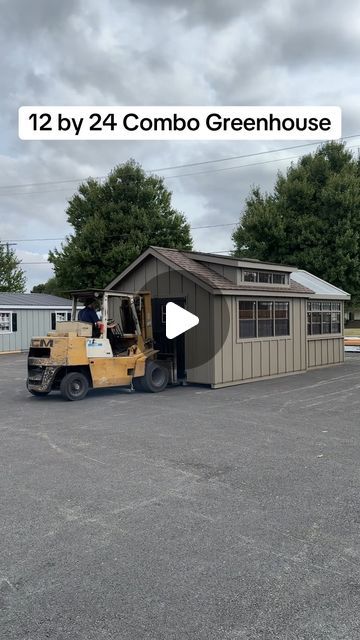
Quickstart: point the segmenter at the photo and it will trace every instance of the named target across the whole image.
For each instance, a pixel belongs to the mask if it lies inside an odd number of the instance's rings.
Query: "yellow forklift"
[[[43,337],[32,337],[28,357],[28,369],[27,388],[34,396],[44,396],[57,389],[65,399],[72,401],[83,399],[90,388],[125,387],[154,393],[162,391],[166,388],[172,375],[172,363],[168,360],[161,361],[157,357],[158,352],[154,347],[152,328],[152,315],[151,294],[147,292],[137,294],[97,290],[72,291],[72,310],[71,321],[58,322],[55,329]],[[95,301],[100,313],[98,325],[77,320],[78,305],[89,299]]]

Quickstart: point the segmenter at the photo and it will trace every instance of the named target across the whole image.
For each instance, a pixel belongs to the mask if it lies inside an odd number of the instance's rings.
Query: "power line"
[[[224,172],[237,169],[245,168],[278,162],[281,162],[301,158],[302,154],[299,155],[289,156],[281,158],[274,158],[270,160],[253,163],[242,164],[240,165],[235,165],[231,167],[226,167],[218,169],[212,169],[205,171],[201,171],[185,173],[169,176],[165,176],[166,180],[174,178],[180,178],[192,176],[196,176],[213,173]],[[40,195],[48,193],[55,193],[67,190],[66,188],[62,188],[58,189],[54,189],[39,191],[21,193],[23,192],[5,193],[0,193],[0,197],[8,197]],[[357,148],[358,144],[346,147],[348,149]]]
[[[66,240],[67,236],[51,238],[27,238],[12,240],[12,242],[26,242],[45,241],[49,241]],[[234,226],[238,224],[238,221],[211,225],[190,226],[191,231],[192,230],[223,227]],[[119,235],[111,234],[105,234],[105,238],[121,238],[128,237],[129,234],[123,234]],[[5,243],[0,243],[1,244],[7,244]]]
[[[22,262],[21,260],[20,266],[27,265],[50,265],[51,263],[47,261],[41,261],[43,262],[38,261],[30,262]],[[230,253],[234,250],[232,249],[228,250],[224,250],[214,251],[213,253],[214,255],[222,253]],[[197,250],[200,252],[207,253],[205,250],[205,252],[202,250]]]
[[[259,156],[271,153],[275,153],[288,150],[318,145],[326,142],[327,141],[314,141],[314,142],[268,150],[253,153],[214,159],[192,163],[188,163],[146,170],[147,173],[154,173],[160,171],[174,170],[174,169],[200,166],[215,163],[224,162],[237,159],[243,159],[251,157]],[[54,181],[27,183],[10,185],[0,185],[0,189],[23,188],[38,186],[46,186],[56,184],[67,184],[77,182],[81,182],[88,179],[88,177],[84,177],[80,178]],[[353,134],[348,136],[343,136],[340,140],[345,140],[355,138],[360,136],[360,134]],[[105,178],[108,176],[94,176],[92,180],[100,180]],[[45,193],[47,191],[37,192],[38,193]],[[179,176],[170,176],[174,178]],[[191,174],[183,174],[187,176]]]

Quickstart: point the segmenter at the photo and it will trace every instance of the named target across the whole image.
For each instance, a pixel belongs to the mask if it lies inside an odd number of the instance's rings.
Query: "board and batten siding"
[[[187,377],[188,382],[206,384],[211,384],[213,380],[213,361],[207,357],[212,350],[213,331],[212,326],[212,295],[183,275],[152,256],[148,256],[145,260],[130,273],[117,283],[114,289],[120,291],[129,291],[150,290],[153,298],[185,298],[185,306],[199,317],[199,324],[185,334],[185,353]]]
[[[307,342],[308,358],[308,368],[317,367],[340,363],[344,362],[345,357],[344,348],[344,341],[343,337],[336,336],[338,337],[330,337],[308,338]]]
[[[333,336],[329,335],[319,336],[307,336],[307,365],[309,369],[312,368],[336,364],[343,363],[345,359],[344,340],[343,336],[344,332],[344,303],[341,301],[341,335],[337,334]]]
[[[29,348],[31,338],[35,336],[45,336],[51,329],[52,317],[53,309],[7,309],[3,311],[17,314],[17,331],[9,333],[0,333],[0,352],[27,351]],[[55,310],[60,313],[63,311],[69,312],[69,308]]]
[[[214,387],[240,383],[256,379],[303,371],[307,369],[306,336],[306,301],[301,299],[290,299],[289,311],[290,335],[286,337],[277,337],[250,339],[238,339],[238,302],[240,298],[233,296],[213,296],[214,337],[216,348],[216,354],[214,360]],[[230,324],[228,334],[224,335],[225,318],[228,313],[230,317]]]

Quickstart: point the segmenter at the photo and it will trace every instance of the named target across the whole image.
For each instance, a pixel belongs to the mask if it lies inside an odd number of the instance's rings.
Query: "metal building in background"
[[[204,253],[151,247],[109,284],[108,288],[125,291],[151,290],[153,298],[153,331],[157,349],[164,354],[175,353],[178,377],[193,383],[208,384],[215,388],[255,380],[305,371],[311,368],[341,363],[344,359],[344,301],[351,299],[347,293],[306,272],[294,269],[295,267]],[[171,301],[184,307],[199,317],[199,324],[188,332],[171,341],[165,336],[166,303]],[[112,313],[116,318],[116,309]]]
[[[0,353],[22,351],[28,350],[31,338],[38,335],[46,335],[48,331],[55,329],[56,321],[67,320],[71,318],[71,300],[47,294],[0,293]]]

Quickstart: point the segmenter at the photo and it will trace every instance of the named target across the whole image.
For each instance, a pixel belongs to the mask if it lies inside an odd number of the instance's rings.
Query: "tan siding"
[[[236,342],[236,336],[234,336],[234,323],[230,322],[229,332],[223,344],[222,351],[222,358],[223,382],[229,382],[233,380],[233,368],[234,346]],[[222,297],[221,312],[221,321],[223,336],[226,325],[226,318],[230,315],[232,318],[232,298],[228,297]]]
[[[233,366],[233,380],[242,380],[243,378],[243,344],[238,344],[239,348],[238,349],[234,349]]]
[[[237,308],[237,297],[223,296],[222,301],[222,318],[224,318],[224,304],[231,305],[231,313],[232,329],[226,339],[223,335],[222,359],[216,357],[214,362],[215,374],[215,384],[225,384],[231,381],[239,381],[283,374],[301,370],[306,358],[306,344],[300,346],[300,335],[304,336],[305,308],[300,300],[290,301],[290,338],[278,338],[258,340],[237,340],[238,323]],[[215,321],[214,331],[216,335],[219,330],[220,321]],[[229,366],[230,359],[232,359],[232,372]]]
[[[168,266],[157,260],[157,275],[158,283],[157,281],[158,295],[160,297],[170,297],[170,291],[170,270]],[[177,291],[176,293],[171,294],[172,295],[178,295]]]
[[[134,291],[138,291],[142,289],[143,289],[144,283],[145,281],[146,283],[146,270],[144,262],[141,266],[140,264],[138,268],[134,273]]]
[[[133,272],[132,274],[128,274],[121,282],[114,287],[115,290],[120,291],[129,292],[133,292],[135,288],[135,278]]]
[[[218,273],[221,275],[224,275],[224,271],[225,267],[223,265],[211,263],[205,263],[209,268]]]
[[[285,340],[285,358],[286,372],[292,372],[294,371],[293,352],[293,341],[287,340]]]
[[[277,342],[278,348],[278,369],[277,373],[279,374],[287,372],[286,371],[286,341],[284,340],[279,339]]]
[[[222,357],[221,341],[222,331],[222,296],[214,296],[212,300],[212,304],[213,310],[212,314],[214,323],[213,326],[214,354],[214,358],[213,365],[214,369],[213,382],[215,384],[219,384],[223,382]]]
[[[182,277],[180,273],[174,270],[170,270],[169,273],[169,292],[176,291],[178,295],[182,295],[183,291],[183,281]]]
[[[237,267],[222,265],[213,263],[203,262],[207,267],[223,276],[232,282],[238,283],[238,275],[239,269],[235,268]]]
[[[320,366],[322,363],[321,359],[322,353],[321,345],[321,341],[316,341],[315,344],[315,362],[316,366]]]
[[[301,369],[302,371],[307,368],[308,364],[307,363],[306,338],[306,300],[299,300],[298,305],[299,303],[300,321],[300,335],[298,344],[300,349],[301,359]]]
[[[321,364],[324,365],[328,364],[329,363],[328,358],[328,340],[323,340],[321,343]]]
[[[255,341],[253,342],[252,343],[252,377],[260,377],[261,375],[261,342],[259,341]]]
[[[308,359],[308,364],[309,368],[340,363],[344,361],[344,345],[342,337],[326,338],[319,338],[317,339],[313,338],[307,339]]]
[[[200,322],[188,335],[193,332],[195,345],[192,353],[190,359],[191,364],[203,361],[202,365],[187,367],[189,382],[207,383],[211,383],[210,372],[210,367],[208,358],[210,351],[210,294],[196,285],[195,314],[199,316]]]
[[[316,365],[315,350],[315,341],[312,341],[312,340],[308,342],[308,352],[309,350],[308,357],[308,365],[309,367],[313,367]]]
[[[145,262],[146,274],[146,281],[144,284],[144,286],[151,281],[153,282],[152,290],[153,296],[158,296],[157,283],[157,260],[153,256],[149,256]]]
[[[243,379],[248,379],[252,377],[253,377],[252,372],[252,343],[250,342],[244,342],[242,346],[243,346]]]
[[[269,376],[270,374],[270,342],[266,342],[259,343],[261,344],[261,376]]]
[[[236,267],[232,267],[228,266],[227,268],[225,265],[224,270],[223,276],[235,283],[238,283],[238,270]]]
[[[278,372],[278,356],[277,341],[270,341],[270,375],[276,375]]]

